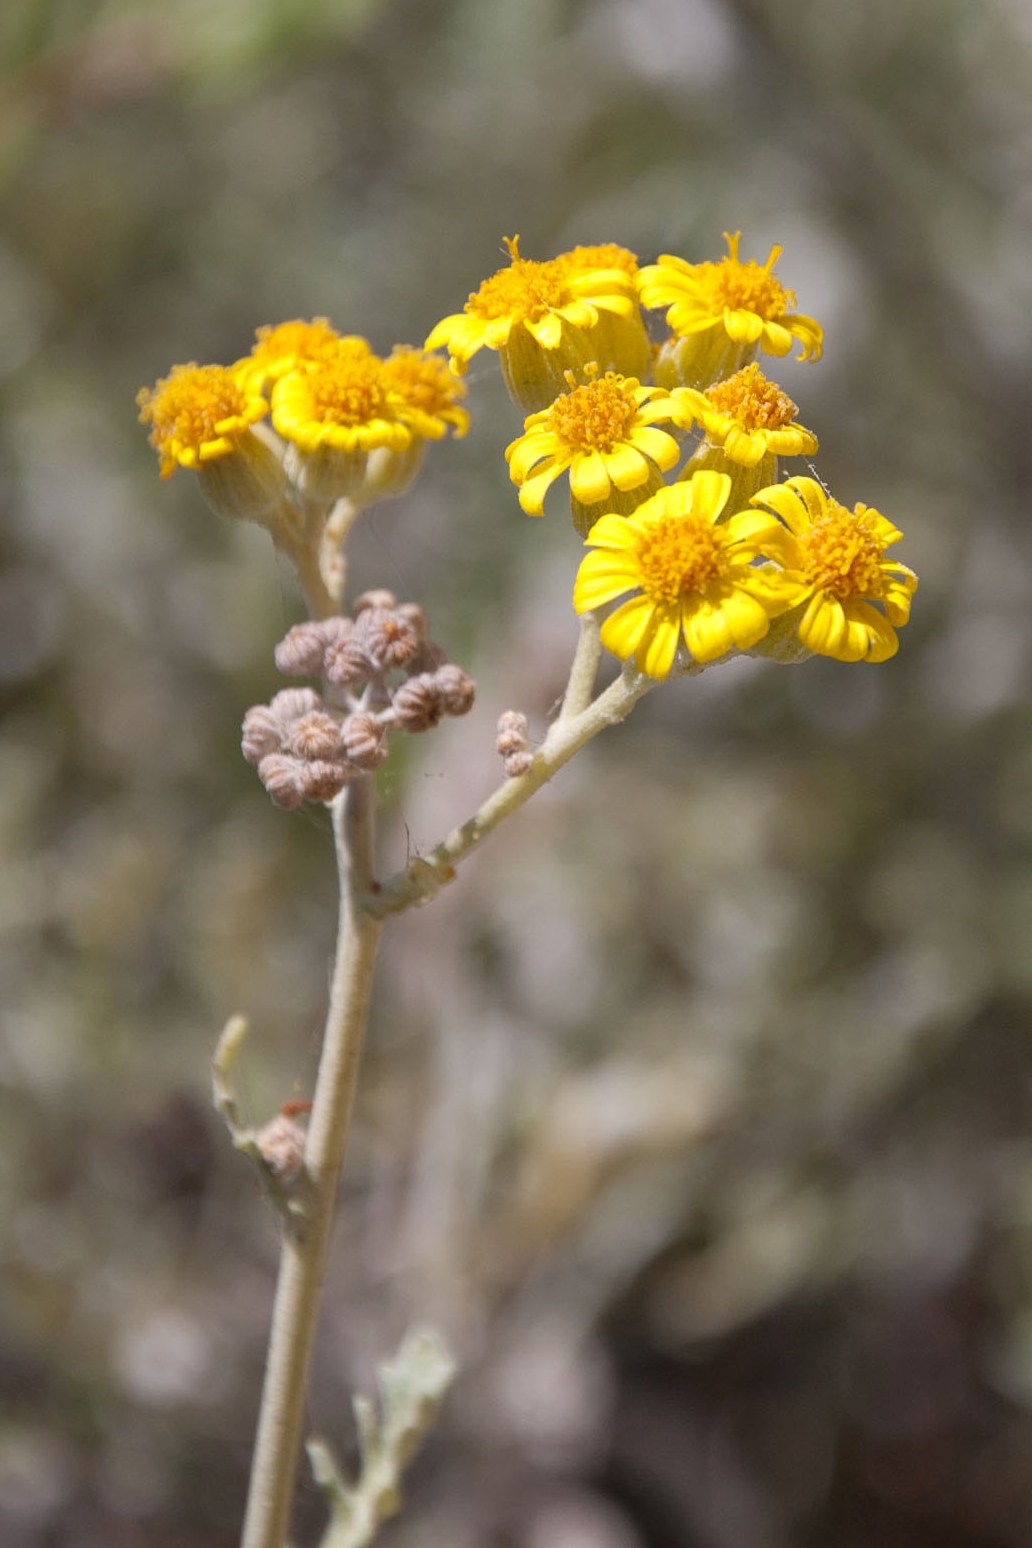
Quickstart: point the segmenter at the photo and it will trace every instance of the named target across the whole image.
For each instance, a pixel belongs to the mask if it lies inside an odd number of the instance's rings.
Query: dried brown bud
[[[289,1183],[299,1174],[303,1165],[306,1134],[305,1128],[293,1117],[281,1111],[253,1136],[263,1160],[273,1174],[282,1182]]]
[[[271,701],[269,708],[287,728],[291,722],[322,707],[322,702],[318,694],[310,688],[293,688],[283,690],[276,694]]]
[[[379,607],[368,607],[359,615],[355,625],[355,640],[362,645],[375,669],[380,670],[393,667],[404,667],[412,662],[420,648],[420,640],[414,628],[394,611]]]
[[[258,774],[274,803],[285,810],[296,810],[306,797],[301,778],[305,766],[295,759],[281,754],[271,754],[261,760],[258,766]]]
[[[321,711],[313,711],[294,722],[289,730],[288,751],[307,761],[339,761],[342,755],[342,749],[339,723],[333,717]]]
[[[505,758],[503,764],[503,771],[507,778],[519,777],[529,772],[533,764],[534,754],[528,749],[524,749],[512,753]]]
[[[275,662],[278,670],[285,675],[304,676],[321,676],[326,643],[316,622],[304,622],[292,628],[275,648]]]
[[[433,674],[421,674],[410,678],[395,691],[392,697],[392,706],[398,725],[404,730],[415,733],[422,732],[431,728],[437,724],[443,712],[441,693]]]
[[[397,600],[394,594],[388,590],[380,588],[370,590],[361,594],[353,604],[353,615],[357,619],[361,613],[371,608],[394,610],[397,606]]]
[[[461,668],[454,664],[446,663],[437,669],[433,676],[440,694],[444,712],[451,715],[463,715],[471,709],[475,699],[475,683]]]
[[[349,760],[362,769],[369,770],[376,768],[386,759],[388,752],[386,732],[373,715],[366,712],[359,712],[349,716],[343,723],[340,730],[340,738],[345,752]]]
[[[300,764],[300,781],[304,799],[322,802],[329,802],[342,790],[355,770],[350,766],[342,762],[316,761]]]
[[[281,751],[284,732],[283,722],[270,706],[262,704],[248,710],[243,721],[241,746],[244,758],[251,764],[257,766],[265,756]]]
[[[324,659],[324,675],[327,682],[338,687],[354,686],[367,678],[370,672],[370,663],[363,647],[354,637],[349,637],[327,648]]]

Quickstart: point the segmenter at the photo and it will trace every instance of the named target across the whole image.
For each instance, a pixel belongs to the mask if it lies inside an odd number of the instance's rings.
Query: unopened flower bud
[[[307,621],[293,627],[276,647],[275,660],[278,670],[285,675],[302,676],[322,676],[324,658],[327,648],[346,636],[352,627],[350,619],[336,618],[323,621]]]
[[[303,1165],[306,1134],[305,1128],[293,1117],[281,1111],[255,1134],[254,1139],[263,1160],[273,1174],[282,1182],[289,1183],[299,1174]]]
[[[411,625],[394,611],[386,608],[372,606],[363,609],[356,620],[354,637],[366,651],[370,661],[377,670],[406,666],[412,662],[420,648],[420,639]]]
[[[358,712],[349,716],[343,723],[340,730],[340,738],[347,758],[362,770],[369,770],[376,768],[386,759],[388,752],[386,732],[373,715],[366,712]]]
[[[353,616],[357,619],[361,613],[371,608],[394,610],[397,606],[397,600],[394,594],[385,588],[377,588],[362,593],[355,601],[352,608]]]
[[[527,719],[523,713],[515,710],[507,710],[499,717],[496,746],[498,753],[504,757],[525,750],[527,743]]]
[[[311,688],[292,688],[282,690],[276,694],[270,702],[269,709],[278,717],[285,727],[302,716],[322,708],[322,702],[317,693]]]
[[[448,660],[447,653],[444,649],[429,639],[424,639],[420,645],[418,652],[409,664],[409,669],[413,674],[426,673],[433,673]]]
[[[529,749],[515,751],[504,758],[503,765],[503,772],[507,778],[519,777],[529,772],[533,765],[534,755]]]
[[[322,711],[313,711],[294,721],[289,730],[288,749],[295,755],[307,761],[332,761],[340,759],[342,751],[340,728],[337,721],[331,716]]]
[[[370,672],[370,662],[362,645],[352,635],[327,648],[324,658],[323,671],[326,682],[337,687],[351,687],[366,679]]]
[[[415,733],[422,732],[431,728],[437,724],[443,712],[442,696],[434,676],[425,673],[410,678],[395,691],[392,698],[392,706],[398,725],[404,730]]]
[[[418,603],[406,603],[398,605],[395,610],[398,617],[411,627],[420,641],[426,640],[427,632],[427,618],[423,609]]]
[[[343,762],[316,761],[300,765],[301,772],[300,781],[304,799],[326,803],[331,801],[347,784],[349,777],[356,771]]]
[[[281,751],[284,731],[283,722],[270,706],[262,704],[249,709],[243,719],[241,748],[246,761],[257,766],[267,755]]]
[[[302,782],[302,773],[304,766],[295,759],[281,754],[271,754],[261,760],[258,766],[258,774],[270,797],[275,804],[285,810],[296,810],[304,802],[305,794]]]
[[[452,663],[446,663],[437,669],[433,676],[436,685],[441,697],[442,706],[445,713],[456,716],[466,714],[473,706],[475,695],[475,683],[460,667]]]

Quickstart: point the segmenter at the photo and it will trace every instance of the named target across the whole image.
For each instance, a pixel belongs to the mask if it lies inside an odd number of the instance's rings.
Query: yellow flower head
[[[675,388],[672,396],[678,408],[678,422],[686,426],[694,422],[703,429],[711,446],[720,447],[730,461],[745,467],[755,467],[766,456],[812,456],[818,449],[818,437],[795,421],[797,406],[775,383],[767,379],[755,363],[750,363],[726,380],[715,384],[703,391],[689,388]]]
[[[256,329],[255,344],[250,355],[236,362],[233,370],[250,391],[265,392],[272,382],[291,371],[301,369],[334,353],[342,342],[341,337],[325,317],[318,317],[310,321],[292,320],[273,326],[266,325]],[[368,345],[361,338],[348,341],[368,351]]]
[[[655,427],[657,422],[673,420],[677,409],[673,398],[663,390],[608,371],[604,376],[593,375],[580,386],[569,372],[569,391],[558,397],[549,409],[526,418],[525,433],[505,449],[512,480],[519,488],[520,505],[527,515],[542,516],[544,497],[554,481],[568,469],[573,500],[586,506],[609,500],[614,486],[623,492],[642,487],[657,470],[666,471],[679,459],[679,445],[672,435]]]
[[[604,368],[627,369],[624,356],[633,356],[635,369],[644,369],[648,345],[635,294],[633,274],[625,266],[607,267],[623,249],[579,249],[543,263],[522,258],[516,238],[506,239],[511,263],[483,282],[478,291],[470,295],[463,312],[446,317],[429,334],[425,348],[448,347],[453,373],[464,374],[473,355],[485,346],[499,352],[506,383],[513,398],[527,413],[544,409],[563,389],[565,371],[595,360]],[[603,318],[621,326],[599,331]],[[602,263],[593,261],[592,253],[602,255]]]
[[[572,270],[622,270],[633,279],[637,277],[638,267],[636,255],[615,243],[586,246],[581,245],[561,255],[559,261],[564,263]]]
[[[816,320],[794,312],[795,295],[781,285],[772,272],[782,249],[774,245],[765,264],[738,259],[739,233],[725,234],[729,255],[718,262],[691,264],[675,255],[662,255],[656,263],[640,270],[639,288],[642,304],[650,308],[667,307],[667,323],[676,340],[691,340],[706,352],[704,336],[715,330],[739,351],[732,368],[745,364],[759,348],[777,356],[788,354],[795,339],[801,345],[801,358],[818,359],[822,350],[822,331]],[[728,371],[716,368],[708,379],[713,380]],[[707,349],[711,354],[716,344],[711,342]]]
[[[149,439],[161,458],[161,478],[170,477],[178,465],[197,470],[201,465],[233,453],[250,433],[250,427],[269,411],[264,398],[246,390],[231,370],[222,366],[189,364],[174,366],[169,376],[158,381],[153,388],[142,388],[137,397],[140,422],[151,426]]]
[[[389,399],[399,415],[417,435],[426,439],[441,440],[450,424],[456,436],[464,436],[468,429],[470,417],[459,401],[465,396],[465,386],[455,378],[441,358],[404,346],[397,346],[382,365],[382,377]]]
[[[632,590],[633,594],[602,623],[601,638],[606,647],[623,660],[634,659],[640,671],[661,679],[671,674],[682,639],[692,660],[699,663],[714,661],[734,649],[748,649],[767,634],[771,619],[794,605],[802,594],[799,579],[755,561],[769,556],[769,544],[777,545],[785,533],[775,518],[745,511],[719,522],[732,484],[728,475],[703,470],[687,481],[664,487],[627,517],[606,514],[593,526],[586,541],[592,550],[582,562],[574,586],[573,604],[578,614],[593,610]]]
[[[272,386],[272,423],[282,437],[309,454],[325,448],[351,453],[386,446],[398,451],[408,447],[413,431],[400,417],[396,401],[391,396],[382,361],[361,341],[341,340],[335,349],[280,377]]]
[[[897,628],[907,624],[918,577],[900,562],[882,557],[886,549],[900,539],[903,534],[875,509],[859,504],[851,511],[831,498],[813,478],[798,477],[760,491],[753,500],[779,516],[788,530],[774,557],[798,578],[802,588],[799,601],[805,603],[797,627],[799,640],[808,650],[845,662],[887,660],[898,650]]]

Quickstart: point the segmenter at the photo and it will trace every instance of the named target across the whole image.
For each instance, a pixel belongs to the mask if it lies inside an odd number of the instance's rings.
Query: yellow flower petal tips
[[[664,487],[629,516],[605,515],[593,526],[586,541],[592,551],[581,561],[572,596],[578,614],[595,610],[630,591],[634,593],[602,623],[601,642],[623,661],[633,659],[641,673],[664,679],[675,669],[683,643],[683,665],[711,663],[735,649],[746,650],[764,637],[772,619],[799,601],[803,588],[798,577],[758,560],[784,558],[787,534],[775,517],[745,511],[720,521],[732,485],[729,476],[704,470],[689,480]]]
[[[518,236],[506,241],[511,263],[484,281],[469,297],[463,312],[446,317],[430,332],[424,348],[447,347],[455,374],[464,374],[473,355],[485,346],[498,352],[509,393],[526,414],[542,410],[564,390],[566,369],[582,369],[588,362],[629,375],[644,375],[651,353],[635,293],[636,265],[633,255],[613,245],[576,249],[544,262],[525,259],[519,253]]]
[[[678,461],[681,449],[676,438],[656,424],[675,420],[678,407],[670,393],[608,371],[604,376],[588,371],[588,380],[578,385],[572,372],[567,373],[569,391],[559,396],[547,410],[526,418],[525,432],[505,449],[512,480],[518,487],[520,506],[527,515],[542,516],[544,496],[561,474],[568,471],[574,524],[583,537],[598,516],[609,510],[628,513],[659,486],[662,474]]]
[[[721,261],[692,264],[674,255],[661,255],[656,264],[640,269],[639,294],[645,308],[667,308],[666,321],[673,337],[661,348],[656,365],[656,378],[662,385],[704,387],[735,372],[754,358],[758,348],[776,356],[788,355],[795,341],[801,345],[801,358],[817,360],[822,352],[822,331],[816,320],[794,312],[795,295],[781,285],[772,272],[782,249],[774,245],[764,265],[738,258],[740,233],[725,234],[729,254]]]
[[[799,642],[808,650],[844,662],[888,660],[898,649],[897,629],[907,623],[918,580],[914,572],[900,562],[883,558],[885,550],[901,538],[902,533],[877,511],[859,503],[851,511],[837,502],[812,478],[799,477],[759,491],[752,502],[775,513],[787,527],[781,560],[800,582],[802,609],[796,626]]]

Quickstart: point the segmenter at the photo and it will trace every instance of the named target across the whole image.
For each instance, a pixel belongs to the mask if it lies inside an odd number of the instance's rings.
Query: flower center
[[[638,267],[635,255],[618,244],[603,244],[592,246],[579,246],[564,254],[561,259],[569,269],[575,272],[581,272],[594,269],[620,270],[632,277],[636,275]]]
[[[500,271],[483,282],[478,292],[470,295],[467,305],[467,311],[486,320],[512,316],[518,319],[537,319],[545,312],[566,305],[570,299],[567,278],[567,269],[562,258],[541,262],[520,258],[517,238],[507,239],[512,267]]]
[[[382,365],[382,379],[386,388],[412,407],[434,415],[452,407],[464,394],[464,388],[451,374],[446,363],[435,357],[428,357],[416,351],[399,346]]]
[[[781,286],[771,271],[781,252],[781,247],[773,247],[765,265],[761,266],[753,260],[742,262],[737,258],[740,233],[726,234],[729,255],[718,262],[709,262],[699,265],[701,281],[716,308],[749,311],[768,321],[780,318],[795,304],[795,294]]]
[[[312,419],[323,424],[350,425],[364,424],[377,417],[385,417],[386,411],[382,364],[375,356],[345,352],[342,358],[332,357],[321,363],[320,368],[307,379],[312,408]]]
[[[617,373],[609,372],[605,376],[576,387],[556,400],[550,411],[550,426],[557,437],[569,446],[610,453],[616,443],[626,439],[638,412],[633,396],[637,381],[620,377]]]
[[[274,361],[285,359],[316,360],[330,352],[340,341],[340,336],[325,318],[317,318],[311,322],[292,321],[273,326],[260,327],[256,333],[256,344],[252,353],[256,359]]]
[[[768,429],[779,429],[793,420],[798,411],[797,406],[777,385],[766,378],[756,364],[752,363],[722,382],[716,384],[705,391],[705,396],[717,411],[735,420],[747,430]]]
[[[141,408],[154,427],[154,438],[158,443],[174,440],[183,446],[196,449],[218,437],[220,424],[245,414],[248,400],[232,373],[222,366],[184,366],[173,373],[150,398],[141,397]]]
[[[635,550],[643,591],[656,603],[673,604],[687,593],[703,593],[721,579],[724,573],[724,556],[722,532],[704,519],[689,517],[664,517],[649,526],[639,539]]]
[[[880,599],[885,594],[886,579],[880,565],[885,544],[871,531],[866,518],[866,507],[859,505],[852,511],[830,500],[823,513],[815,519],[802,540],[806,550],[808,576],[818,589],[827,591],[842,601],[857,597]]]

